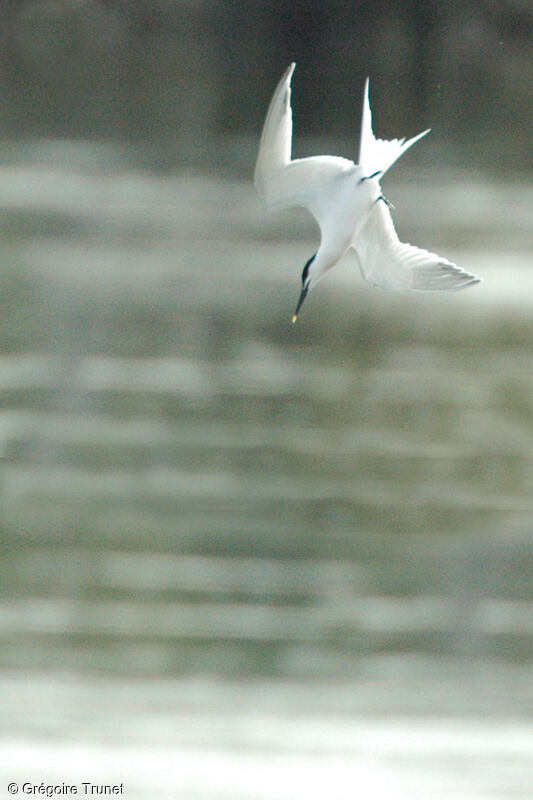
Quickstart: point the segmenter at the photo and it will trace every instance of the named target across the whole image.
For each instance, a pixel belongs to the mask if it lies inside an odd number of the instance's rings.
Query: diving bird
[[[372,128],[368,77],[365,84],[358,165],[345,158],[330,156],[316,156],[292,160],[292,136],[291,80],[295,67],[293,62],[286,71],[273,95],[263,128],[255,170],[254,181],[260,200],[269,210],[300,206],[309,210],[319,224],[321,238],[318,250],[306,263],[302,273],[300,294],[293,318],[294,323],[306,297],[326,272],[333,268],[351,247],[356,251],[363,277],[375,286],[398,291],[451,291],[465,288],[480,282],[478,278],[438,255],[399,241],[390,213],[391,206],[382,193],[380,180],[399,157],[416,142],[428,133],[429,128],[410,139],[381,140],[375,137]]]

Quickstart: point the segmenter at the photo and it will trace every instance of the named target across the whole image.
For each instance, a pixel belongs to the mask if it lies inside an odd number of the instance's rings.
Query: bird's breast
[[[343,236],[351,243],[357,235],[366,221],[369,213],[381,192],[378,181],[374,179],[360,181],[362,176],[355,174],[351,181],[347,181],[339,194],[337,207],[334,211],[336,218],[335,226],[339,236]]]

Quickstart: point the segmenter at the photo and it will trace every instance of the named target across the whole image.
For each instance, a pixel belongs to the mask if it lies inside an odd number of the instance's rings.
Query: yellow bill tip
[[[294,324],[296,322],[298,315],[295,314],[292,319],[292,323]]]

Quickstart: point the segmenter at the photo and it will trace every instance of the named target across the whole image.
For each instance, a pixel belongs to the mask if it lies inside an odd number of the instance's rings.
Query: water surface
[[[2,267],[0,278],[0,482],[2,542],[0,616],[3,740],[2,783],[23,779],[124,782],[133,797],[242,798],[384,797],[466,798],[525,797],[531,785],[533,429],[532,282],[529,262],[531,187],[428,175],[421,181],[387,185],[401,237],[442,253],[485,279],[478,288],[449,296],[393,296],[371,288],[360,279],[355,258],[348,259],[309,297],[296,326],[290,324],[302,266],[316,248],[316,229],[303,212],[266,217],[257,206],[249,182],[155,170],[128,151],[42,144],[7,151],[0,196]]]

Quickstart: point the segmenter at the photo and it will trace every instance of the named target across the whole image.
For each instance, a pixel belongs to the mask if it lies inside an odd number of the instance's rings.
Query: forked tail
[[[365,84],[362,115],[361,132],[359,156],[359,163],[364,169],[367,176],[378,172],[380,178],[412,145],[428,133],[430,129],[425,130],[409,140],[402,139],[384,140],[375,138],[372,128],[372,118],[369,97],[369,79],[367,78]]]

